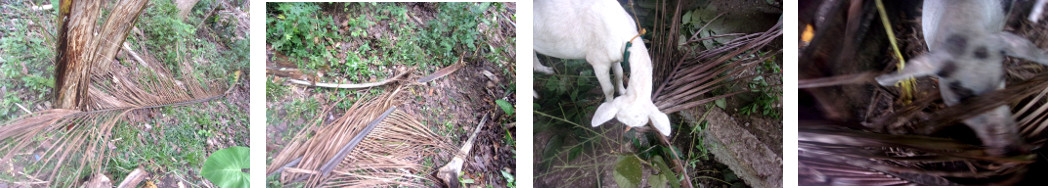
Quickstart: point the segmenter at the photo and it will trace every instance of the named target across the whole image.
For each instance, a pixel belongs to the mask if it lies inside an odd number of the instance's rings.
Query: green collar
[[[630,53],[628,49],[631,47],[632,43],[632,41],[630,41],[626,43],[626,47],[623,53],[623,58],[622,62],[627,64],[629,63],[629,59]]]

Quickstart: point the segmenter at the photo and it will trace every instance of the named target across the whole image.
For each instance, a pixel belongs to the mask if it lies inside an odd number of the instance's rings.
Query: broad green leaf
[[[499,99],[495,101],[498,106],[507,114],[511,116],[515,115],[513,114],[515,113],[513,104],[511,104],[507,101],[500,99]]]
[[[515,188],[515,176],[503,170],[502,169],[501,173],[506,180],[508,182],[506,186],[510,188]]]
[[[738,178],[735,173],[731,171],[727,171],[723,174],[724,178],[724,181],[731,182],[732,182],[739,179]]]
[[[578,156],[582,153],[583,149],[582,147],[572,147],[569,152],[568,159],[568,161],[572,161]]]
[[[690,23],[692,16],[693,11],[689,11],[683,15],[682,18],[682,25]]]
[[[654,183],[650,183],[652,187],[667,187],[666,185],[668,184],[668,187],[678,188],[680,187],[680,182],[677,178],[677,176],[673,170],[668,166],[665,160],[661,156],[653,157],[652,163],[657,167],[660,173],[658,177],[654,179],[660,179],[666,181],[658,184]],[[652,179],[654,178],[650,178],[648,179]]]
[[[724,98],[716,100],[715,101],[716,106],[722,109],[725,109],[726,107],[726,102]]]
[[[247,147],[234,146],[214,152],[207,160],[201,170],[201,175],[216,185],[223,188],[244,187],[248,187],[250,177],[247,171],[250,167],[249,153],[250,149]]]
[[[670,181],[666,179],[665,176],[661,175],[653,175],[648,177],[648,186],[652,188],[667,188],[667,182]]]
[[[540,168],[549,168],[553,163],[553,161],[557,154],[561,149],[563,145],[563,135],[553,135],[547,143],[544,149],[542,158],[540,161]]]
[[[631,155],[621,155],[617,161],[616,166],[614,172],[614,179],[616,183],[619,187],[628,188],[633,188],[638,187],[641,181],[642,175],[642,167],[640,159],[638,157]]]
[[[692,16],[691,21],[692,21],[692,25],[697,27],[701,27],[701,18],[702,14],[698,12],[694,12],[690,15]],[[693,11],[701,11],[697,9]],[[711,18],[712,20],[712,17]]]

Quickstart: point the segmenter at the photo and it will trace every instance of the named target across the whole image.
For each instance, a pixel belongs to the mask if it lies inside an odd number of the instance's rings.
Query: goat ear
[[[669,120],[667,115],[666,114],[656,110],[655,111],[649,114],[649,118],[651,121],[653,125],[659,132],[665,136],[670,136],[671,132],[671,129]]]
[[[1004,46],[1007,55],[1033,61],[1044,65],[1048,65],[1048,54],[1043,51],[1030,41],[1020,36],[1007,32],[1000,32],[992,36],[997,40],[989,40],[989,41],[999,43],[999,45]]]
[[[599,106],[594,115],[591,121],[591,126],[596,127],[603,124],[608,121],[615,117],[619,109],[618,105],[614,104],[614,102],[604,102]]]
[[[941,51],[935,51],[912,59],[908,61],[905,69],[900,72],[882,75],[875,78],[878,83],[883,86],[890,86],[895,84],[896,82],[914,77],[918,77],[935,74],[940,71],[942,65],[944,60],[948,60],[946,52]]]

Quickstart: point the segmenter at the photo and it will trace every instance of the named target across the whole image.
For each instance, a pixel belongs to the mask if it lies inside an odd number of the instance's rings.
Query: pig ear
[[[671,129],[670,122],[667,115],[657,110],[655,110],[649,114],[649,118],[651,121],[653,125],[662,135],[666,136],[670,136],[671,132]]]
[[[596,127],[603,124],[608,121],[615,117],[620,107],[614,102],[605,102],[600,105],[597,109],[591,121],[591,126]]]

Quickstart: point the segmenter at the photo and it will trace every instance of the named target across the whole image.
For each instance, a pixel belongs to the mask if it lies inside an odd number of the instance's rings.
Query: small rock
[[[110,179],[103,174],[95,174],[89,181],[84,184],[84,188],[106,188],[113,187],[112,182]]]
[[[488,70],[484,70],[480,72],[487,77],[488,77],[488,79],[494,82],[499,82],[499,78],[489,71]]]

